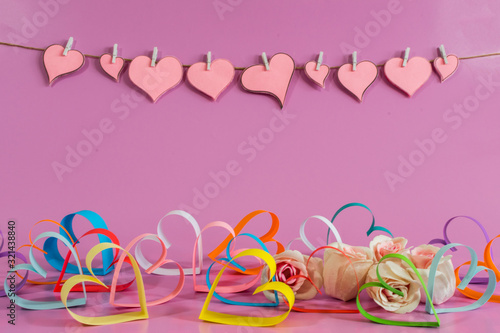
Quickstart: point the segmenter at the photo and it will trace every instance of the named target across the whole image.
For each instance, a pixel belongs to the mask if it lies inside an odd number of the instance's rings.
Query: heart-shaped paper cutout
[[[99,59],[99,63],[104,72],[117,82],[119,82],[119,77],[123,69],[125,64],[124,59],[120,57],[116,57],[115,62],[115,63],[112,62],[112,58],[113,58],[111,54],[103,54]]]
[[[144,286],[139,266],[133,256],[118,245],[110,243],[101,243],[94,246],[88,253],[86,259],[86,264],[89,271],[92,276],[88,276],[81,274],[73,276],[66,281],[62,288],[60,296],[62,302],[66,307],[67,310],[74,319],[86,325],[104,325],[113,324],[137,320],[148,319],[148,312]],[[103,282],[96,278],[92,270],[92,260],[101,252],[108,249],[118,249],[126,252],[134,271],[135,277],[137,284],[137,288],[140,306],[140,311],[130,312],[112,315],[96,317],[91,317],[79,315],[70,310],[67,305],[69,291],[76,285],[80,283],[89,282],[96,283],[105,286]]]
[[[65,216],[61,222],[60,234],[73,244],[71,240],[78,240],[73,231],[73,220],[76,215],[84,216],[92,225],[95,229],[108,229],[107,225],[100,215],[92,211],[87,210],[84,210]],[[53,238],[48,238],[44,243],[43,248],[46,253],[45,258],[50,265],[57,270],[61,272],[64,261],[57,247],[57,240]],[[102,267],[94,270],[95,274],[100,275],[105,275],[113,270],[112,264],[113,258],[113,250],[107,250],[102,253]],[[68,263],[66,269],[66,273],[79,274],[78,268],[74,265]],[[106,235],[98,234],[98,238],[100,242],[112,242]],[[88,274],[89,272],[87,268],[83,269],[84,274]],[[69,237],[66,233],[66,230],[69,234]]]
[[[366,283],[359,289],[356,301],[359,312],[368,319],[374,322],[382,324],[400,326],[423,327],[440,327],[440,321],[438,316],[432,303],[432,300],[425,284],[420,274],[415,266],[409,259],[402,255],[391,253],[393,254],[388,254],[381,258],[377,266],[376,272],[379,282],[370,282]],[[383,280],[379,273],[378,266],[379,268],[380,263],[389,258],[396,258],[405,261],[415,273],[419,280],[423,288],[432,311],[436,319],[436,322],[412,322],[391,320],[380,318],[369,313],[363,308],[360,302],[360,293],[365,289],[371,287],[379,287],[390,291],[400,296],[404,296],[401,291],[390,286],[387,282]]]
[[[452,247],[463,246],[467,248],[471,255],[471,262],[465,263],[470,265],[468,272],[462,281],[458,278],[458,271],[461,266],[456,269],[456,282],[458,290],[462,293],[468,294],[462,290],[466,289],[471,291],[467,286],[475,275],[486,269],[489,274],[489,280],[487,289],[485,293],[478,297],[476,302],[465,306],[452,308],[443,308],[441,307],[436,310],[432,309],[438,313],[460,312],[473,310],[478,308],[485,304],[490,298],[494,292],[496,285],[495,273],[493,271],[481,266],[478,266],[478,260],[476,252],[471,247],[456,243],[451,243],[441,248],[435,255],[429,270],[429,277],[427,286],[430,297],[426,302],[426,311],[432,314],[430,304],[433,297],[435,279],[439,263],[445,252]]]
[[[277,253],[280,253],[284,251],[284,246],[273,238],[276,234],[279,229],[279,219],[276,214],[268,211],[262,210],[256,210],[246,216],[238,223],[234,229],[235,235],[239,235],[241,231],[248,222],[258,215],[264,213],[269,213],[272,219],[271,227],[267,233],[259,238],[263,243],[271,242],[275,242],[277,246]],[[225,263],[218,261],[217,257],[226,249],[228,245],[234,237],[230,234],[218,247],[208,254],[208,257],[217,262],[224,265]],[[232,266],[228,267],[241,273],[251,275],[255,275],[260,273],[261,267],[250,268],[245,270],[244,272]]]
[[[473,218],[468,216],[461,215],[457,216],[451,218],[445,223],[443,231],[443,239],[433,239],[427,244],[438,244],[447,245],[451,243],[449,238],[447,234],[447,230],[451,222],[459,218],[465,218],[475,223],[481,230],[486,240],[486,242],[490,242],[490,239],[486,230],[482,224],[477,220]],[[470,283],[475,284],[479,284],[488,283],[489,279],[481,277],[474,277]],[[454,252],[458,250],[451,246],[450,250]]]
[[[15,300],[16,305],[26,309],[37,310],[43,310],[54,309],[84,305],[86,302],[87,297],[85,289],[83,292],[83,297],[69,300],[66,304],[60,301],[37,301],[25,299],[13,293],[8,293],[7,295],[11,300]],[[45,232],[36,237],[36,238],[32,243],[29,253],[29,264],[19,264],[9,271],[9,273],[13,273],[22,270],[30,271],[40,275],[46,279],[47,273],[45,270],[36,260],[33,254],[34,243],[43,238],[53,238],[57,240],[62,241],[65,246],[69,248],[74,258],[79,258],[71,243],[61,235],[54,232]],[[4,286],[5,290],[9,290],[7,283],[8,274],[4,282]],[[77,263],[80,274],[83,272],[79,259]]]
[[[162,247],[162,253],[158,261],[149,268],[145,273],[149,274],[157,268],[165,264],[174,263],[179,268],[179,275],[178,284],[171,293],[159,299],[147,302],[146,305],[151,306],[162,304],[176,297],[183,288],[185,279],[183,269],[177,262],[167,259],[166,260],[167,250],[165,245],[157,235],[149,234],[143,234],[133,239],[127,246],[117,262],[114,273],[110,290],[110,304],[120,307],[140,307],[141,303],[119,303],[115,302],[116,291],[118,291],[117,286],[118,277],[122,266],[126,258],[129,258],[126,255],[135,244],[147,240],[153,240],[159,242]]]
[[[353,71],[353,65],[349,63],[342,65],[339,69],[337,73],[339,81],[343,87],[351,93],[361,102],[364,94],[378,76],[378,71],[376,65],[370,61],[362,61],[357,64],[356,69],[357,70]]]
[[[428,80],[432,72],[432,67],[427,59],[420,57],[413,57],[407,61],[406,67],[402,66],[404,60],[401,58],[392,58],[387,61],[384,66],[384,72],[387,78],[392,84],[400,89],[410,97]]]
[[[305,64],[304,69],[306,76],[316,84],[322,88],[326,88],[324,84],[330,72],[330,67],[324,64],[320,65],[320,66],[319,70],[316,70],[317,65],[317,61],[310,61]]]
[[[20,259],[27,263],[29,262],[27,260],[21,252],[13,251],[13,247],[8,247],[8,251],[0,252],[0,257],[7,257],[7,266],[13,268],[15,263],[16,259]],[[20,282],[13,289],[9,288],[8,289],[0,290],[0,297],[6,296],[6,290],[9,290],[9,292],[14,292],[16,295],[20,291],[27,281],[28,277],[27,273]],[[4,244],[4,240],[2,231],[0,229],[0,236],[1,240],[0,247],[0,251],[2,250]],[[13,229],[12,232],[16,232]]]
[[[84,62],[84,55],[80,51],[74,50],[69,50],[66,56],[62,55],[65,47],[55,44],[46,48],[43,54],[43,59],[44,67],[46,71],[50,85],[58,78],[64,75],[72,73],[78,70],[83,66]]]
[[[273,317],[250,317],[242,316],[220,313],[208,310],[209,305],[216,288],[223,273],[228,266],[224,266],[215,279],[205,301],[202,309],[200,313],[199,319],[212,322],[230,325],[249,326],[273,326],[285,320],[294,305],[295,300],[295,296],[291,288],[283,282],[271,282],[271,277],[268,282],[258,287],[254,292],[254,294],[267,290],[281,292],[287,300],[288,306],[288,311],[280,315]],[[232,260],[246,256],[252,256],[263,260],[269,267],[270,276],[274,276],[276,269],[276,264],[273,257],[270,254],[263,250],[257,249],[249,249],[243,251],[235,256]]]
[[[447,59],[448,63],[447,64],[445,63],[443,58],[439,57],[435,59],[433,63],[434,67],[434,68],[439,75],[441,80],[441,82],[443,82],[455,73],[455,72],[458,68],[459,62],[459,58],[455,55],[447,55]]]
[[[162,224],[168,216],[176,215],[182,217],[191,225],[197,238],[201,233],[199,225],[195,218],[190,214],[181,210],[173,210],[162,217],[158,223],[157,228],[157,234],[167,249],[172,245],[166,236],[162,229]],[[183,267],[183,271],[185,275],[199,274],[200,274],[203,266],[203,255],[201,243],[201,237],[200,240],[200,245],[198,248],[198,265],[195,269],[188,267]],[[140,241],[135,248],[135,256],[140,266],[148,271],[153,264],[147,260],[142,252]],[[164,275],[179,275],[179,270],[175,269],[169,269],[158,267],[152,271],[153,274]]]
[[[287,244],[286,249],[287,250],[289,250],[293,242],[299,240],[303,242],[310,250],[315,251],[317,248],[310,242],[305,233],[305,226],[309,220],[313,219],[317,219],[323,222],[333,233],[337,242],[342,243],[342,241],[340,235],[338,231],[332,223],[332,222],[324,217],[319,215],[315,215],[308,218],[304,221],[302,223],[300,227],[300,232],[299,230],[300,237],[292,240]]]
[[[176,58],[172,56],[165,57],[158,61],[154,67],[151,67],[152,59],[146,56],[139,56],[133,59],[129,67],[129,77],[134,84],[143,91],[155,102],[165,93],[176,86],[181,82],[183,74],[183,67],[181,62]]]
[[[190,84],[195,88],[210,97],[215,101],[218,97],[227,87],[233,81],[235,70],[231,62],[225,59],[217,59],[212,61],[210,70],[207,70],[207,64],[204,62],[199,62],[191,65],[187,71],[186,76]]]
[[[367,232],[367,236],[371,236],[369,235],[374,231],[382,231],[388,234],[392,237],[394,237],[390,231],[386,228],[378,226],[375,226],[375,218],[373,213],[370,209],[370,208],[363,204],[359,203],[349,203],[339,208],[332,218],[331,221],[332,225],[336,217],[344,210],[350,207],[360,207],[364,208],[369,211],[372,216],[372,222],[370,227]],[[330,228],[327,233],[327,244],[329,244],[329,240]]]
[[[277,99],[282,109],[283,107],[288,88],[295,69],[295,62],[290,55],[283,53],[276,53],[269,61],[269,70],[266,70],[265,65],[254,65],[249,67],[244,70],[240,78],[241,85],[246,90],[253,93],[269,94]]]

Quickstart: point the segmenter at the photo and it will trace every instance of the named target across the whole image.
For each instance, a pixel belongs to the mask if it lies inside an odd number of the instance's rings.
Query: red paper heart
[[[69,50],[66,56],[63,55],[64,47],[60,45],[55,44],[46,48],[43,55],[43,59],[44,67],[48,76],[49,81],[49,85],[58,78],[76,71],[82,67],[84,63],[84,58],[83,54],[79,51],[75,50]]]
[[[180,83],[183,75],[183,67],[181,63],[177,58],[170,56],[163,58],[156,63],[154,67],[151,67],[151,58],[144,56],[138,56],[132,60],[129,69],[129,76],[132,82],[149,96],[155,102],[166,92]]]
[[[280,104],[280,107],[283,108],[284,101],[287,93],[288,87],[295,69],[295,63],[290,55],[283,53],[278,53],[271,57],[269,61],[269,70],[266,70],[265,65],[257,65],[251,66],[245,69],[242,74],[240,80],[242,87],[249,92],[256,93],[268,94],[276,98]]]
[[[393,84],[411,97],[429,78],[432,72],[432,67],[427,59],[420,57],[413,57],[407,61],[406,67],[402,66],[404,60],[401,58],[392,58],[387,61],[384,66],[384,72],[388,80]]]

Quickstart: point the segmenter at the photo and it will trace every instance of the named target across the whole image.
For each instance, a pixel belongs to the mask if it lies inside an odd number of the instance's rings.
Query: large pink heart
[[[170,89],[176,86],[181,82],[183,74],[183,67],[180,61],[176,58],[172,56],[165,57],[158,61],[154,67],[151,67],[151,63],[152,59],[146,56],[139,56],[133,59],[129,67],[129,77],[133,83],[151,97],[154,103],[166,92]]]
[[[99,63],[104,72],[107,74],[117,82],[119,82],[119,78],[120,74],[124,67],[124,59],[120,57],[116,57],[115,62],[116,63],[112,63],[112,55],[110,54],[102,54],[99,60]]]
[[[84,57],[82,53],[76,50],[69,50],[66,56],[63,55],[64,47],[60,45],[55,44],[50,46],[44,51],[43,58],[44,67],[47,73],[49,81],[49,85],[51,85],[53,81],[62,76],[76,71],[82,67],[84,63]]]
[[[231,62],[225,59],[217,59],[212,61],[210,70],[207,70],[207,64],[204,62],[199,62],[191,65],[187,71],[186,76],[190,84],[197,89],[210,97],[215,101],[222,91],[230,84],[234,77],[235,70]]]
[[[338,78],[341,85],[354,95],[361,103],[362,101],[363,95],[370,85],[374,82],[378,75],[378,71],[376,65],[369,61],[362,61],[357,63],[355,72],[353,69],[353,65],[348,63],[341,66],[338,71]]]
[[[427,59],[420,57],[414,57],[409,59],[405,67],[402,66],[403,62],[403,58],[392,58],[387,61],[384,66],[384,72],[388,80],[394,85],[406,93],[410,97],[428,80],[432,72],[432,67]]]
[[[324,64],[320,66],[319,70],[316,70],[317,62],[315,61],[310,61],[305,64],[304,69],[306,76],[319,86],[323,88],[325,87],[324,84],[329,74],[330,70],[329,66],[325,65]]]
[[[287,90],[295,69],[295,63],[290,55],[283,53],[278,53],[271,57],[269,61],[269,70],[266,70],[265,65],[256,65],[246,68],[243,72],[240,79],[242,87],[249,92],[268,94],[274,96],[279,102],[282,109],[286,95]]]
[[[448,55],[447,58],[448,64],[445,64],[444,59],[440,57],[436,58],[433,63],[435,69],[438,73],[440,75],[441,81],[442,82],[446,80],[448,78],[457,70],[459,63],[459,58],[455,55]]]

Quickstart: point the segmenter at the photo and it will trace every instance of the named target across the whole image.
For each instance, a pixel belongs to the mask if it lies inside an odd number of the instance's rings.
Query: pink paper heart
[[[273,95],[279,102],[282,109],[286,95],[287,90],[295,69],[295,63],[290,55],[283,53],[278,53],[271,57],[269,61],[269,70],[266,70],[265,65],[257,65],[251,66],[245,69],[242,74],[240,80],[242,87],[246,90],[253,93],[260,93]]]
[[[117,82],[119,82],[119,78],[120,74],[124,67],[124,59],[120,57],[116,57],[115,62],[116,63],[112,63],[112,55],[110,54],[102,54],[99,60],[99,63],[104,72],[107,74]]]
[[[129,76],[132,82],[149,96],[150,96],[154,103],[166,92],[170,89],[176,86],[181,82],[183,74],[183,67],[180,61],[176,58],[172,56],[165,57],[158,61],[154,67],[151,67],[151,58],[144,56],[139,56],[133,59],[129,67]]]
[[[453,74],[457,70],[459,63],[459,58],[455,55],[449,55],[447,56],[448,64],[445,64],[444,59],[440,57],[436,58],[433,63],[435,69],[440,76],[441,80],[441,82],[443,82]]]
[[[323,88],[325,87],[324,84],[330,72],[330,70],[329,66],[322,64],[319,69],[320,70],[316,70],[317,62],[315,61],[310,61],[305,64],[304,69],[306,76],[319,86]]]
[[[234,77],[235,70],[231,62],[225,59],[217,59],[212,61],[210,70],[207,70],[207,64],[204,62],[199,62],[191,65],[187,71],[186,76],[190,84],[197,89],[210,97],[215,101],[223,90],[230,84]]]
[[[338,79],[342,86],[350,92],[361,102],[364,94],[370,85],[374,82],[378,75],[378,71],[376,65],[369,61],[362,61],[357,63],[355,72],[353,69],[353,65],[349,63],[343,65],[339,68],[338,73]]]
[[[410,97],[428,80],[432,72],[432,67],[427,59],[420,57],[413,57],[407,61],[407,64],[404,68],[402,65],[404,60],[401,58],[392,58],[387,61],[384,66],[384,72],[388,80],[394,85],[406,93]]]
[[[64,47],[60,45],[55,44],[46,48],[43,55],[43,59],[44,67],[47,73],[49,81],[49,85],[51,85],[53,81],[62,76],[76,71],[82,67],[84,63],[84,57],[82,53],[76,50],[69,50],[66,56],[63,55]]]

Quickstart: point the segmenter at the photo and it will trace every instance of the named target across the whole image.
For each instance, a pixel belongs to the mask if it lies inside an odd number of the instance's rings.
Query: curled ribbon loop
[[[344,210],[350,207],[360,207],[364,208],[369,211],[372,216],[372,222],[370,227],[367,232],[367,236],[371,236],[369,235],[374,231],[380,231],[384,232],[388,234],[392,237],[394,237],[390,231],[386,228],[378,226],[375,226],[375,218],[373,213],[370,209],[370,208],[363,204],[359,203],[350,203],[343,206],[339,209],[337,211],[332,218],[331,221],[332,225],[336,217]],[[330,230],[329,228],[327,235],[327,244],[329,244],[329,238]]]
[[[336,240],[338,243],[342,243],[342,241],[339,233],[331,221],[322,216],[318,215],[315,215],[308,218],[304,221],[301,223],[299,234],[300,234],[300,238],[305,245],[312,251],[313,251],[317,248],[310,242],[305,233],[305,226],[308,221],[312,219],[317,219],[321,221],[329,228],[328,232],[332,231],[334,235]],[[294,240],[287,244],[287,248],[288,250],[291,244]]]
[[[426,311],[431,314],[435,311],[438,313],[461,312],[477,309],[486,303],[494,292],[496,285],[495,275],[493,271],[482,266],[478,266],[478,260],[476,252],[471,247],[457,243],[451,243],[441,248],[435,255],[431,264],[430,269],[428,283],[427,287],[429,291],[431,301],[427,300],[426,303]],[[434,290],[434,284],[438,266],[442,257],[447,250],[458,246],[464,246],[470,251],[471,259],[469,269],[465,277],[461,282],[457,278],[457,287],[460,291],[466,288],[476,274],[484,270],[487,270],[489,275],[488,287],[484,294],[475,302],[467,306],[452,308],[443,308],[433,309],[431,306]]]
[[[262,327],[267,326],[273,326],[285,320],[289,314],[295,302],[295,296],[291,288],[283,282],[271,282],[271,278],[264,284],[258,287],[254,292],[254,294],[267,290],[281,293],[286,297],[288,305],[288,311],[280,315],[273,317],[256,317],[242,316],[220,313],[208,310],[209,304],[221,277],[228,266],[224,266],[215,279],[206,299],[200,314],[199,319],[206,321],[229,325],[250,326],[258,326]],[[237,254],[233,259],[234,260],[241,257],[250,256],[262,259],[269,268],[270,276],[274,276],[276,271],[276,264],[273,257],[270,254],[263,250],[257,249],[249,249]]]
[[[78,215],[85,217],[92,225],[95,229],[109,229],[101,216],[94,212],[87,210],[83,210],[78,212],[65,216],[61,222],[60,233],[67,239],[71,241],[78,238],[74,234],[72,225],[74,217]],[[43,250],[46,252],[45,257],[48,263],[54,268],[59,271],[61,271],[64,264],[64,260],[59,252],[56,243],[58,242],[53,238],[49,238],[44,242]],[[110,249],[102,253],[102,268],[95,269],[95,275],[105,275],[113,270],[112,262],[113,260],[113,251]],[[78,274],[78,269],[75,265],[68,263],[66,269],[66,273]],[[99,242],[111,242],[111,239],[102,234],[98,234]],[[84,274],[89,274],[88,268],[84,268]],[[66,229],[69,235],[63,234]]]
[[[262,210],[257,210],[247,215],[238,223],[234,229],[235,235],[238,235],[247,223],[255,217],[260,214],[266,213],[270,214],[272,221],[271,226],[268,232],[264,235],[258,238],[264,243],[271,242],[275,242],[277,246],[277,253],[280,253],[284,251],[284,246],[273,238],[277,232],[279,228],[279,219],[276,214],[268,211]],[[208,257],[217,262],[216,257],[221,254],[227,247],[227,246],[234,237],[230,234],[219,246],[210,253],[209,252]],[[230,266],[228,267],[244,274],[254,275],[259,274],[262,267],[248,268],[244,271]]]
[[[381,258],[377,266],[376,271],[379,282],[369,282],[364,284],[359,290],[356,300],[357,305],[360,312],[363,316],[372,321],[380,324],[400,326],[423,327],[440,327],[440,320],[436,312],[430,295],[422,277],[415,266],[409,259],[402,255],[392,253],[394,254],[388,254]],[[405,261],[415,273],[419,280],[423,288],[432,311],[436,319],[436,322],[424,322],[402,321],[390,320],[377,317],[367,312],[361,305],[359,296],[362,290],[371,287],[378,287],[386,289],[398,295],[404,297],[403,292],[392,287],[383,280],[379,273],[379,267],[380,263],[389,258],[396,258]]]
[[[87,297],[85,289],[83,287],[83,297],[69,300],[66,304],[60,301],[36,301],[24,299],[17,295],[12,296],[8,295],[11,300],[14,299],[15,303],[25,309],[38,310],[56,309],[60,308],[84,305],[86,302]],[[33,254],[34,243],[42,238],[51,238],[62,241],[70,250],[74,257],[78,258],[76,251],[66,238],[61,235],[54,232],[44,232],[38,236],[30,247],[29,256],[30,264],[19,264],[9,271],[9,273],[15,272],[19,270],[27,270],[38,274],[45,278],[47,273],[37,262]],[[80,274],[84,274],[79,260],[76,260]],[[5,290],[7,290],[7,279],[5,279],[4,286]]]
[[[199,225],[195,218],[190,214],[181,210],[173,210],[163,216],[158,223],[157,230],[157,234],[167,249],[172,245],[166,236],[162,229],[162,224],[167,217],[175,215],[183,217],[186,221],[190,223],[194,230],[197,238],[200,236],[201,232]],[[182,267],[183,271],[183,274],[187,275],[200,274],[202,269],[203,259],[203,255],[201,243],[201,236],[199,241],[200,245],[198,249],[198,260],[199,266],[194,269],[189,267],[188,268]],[[139,264],[143,269],[148,270],[153,264],[148,261],[142,253],[141,242],[137,244],[135,251],[135,255]],[[181,275],[180,270],[167,268],[158,267],[151,273],[161,275]]]
[[[438,244],[447,245],[451,243],[447,234],[447,230],[451,222],[459,218],[464,218],[469,220],[475,223],[481,230],[487,242],[491,241],[490,240],[487,231],[481,223],[475,219],[471,217],[463,215],[458,215],[460,216],[455,216],[451,218],[445,223],[443,231],[443,239],[433,239],[427,244]],[[474,277],[470,282],[472,284],[485,284],[489,282],[489,278],[478,277]],[[458,250],[454,247],[451,247],[450,250],[454,252]]]

